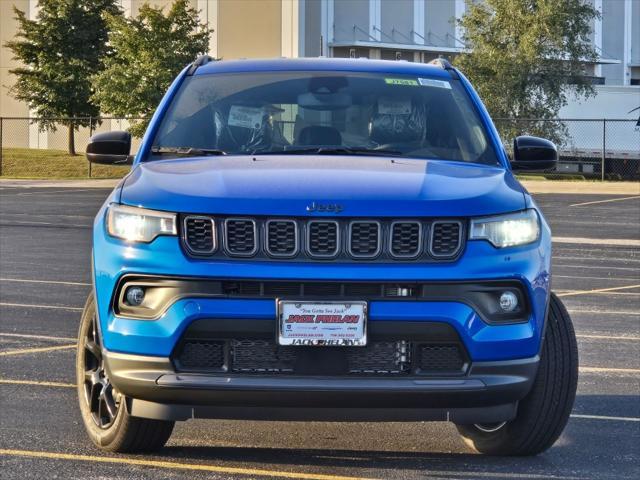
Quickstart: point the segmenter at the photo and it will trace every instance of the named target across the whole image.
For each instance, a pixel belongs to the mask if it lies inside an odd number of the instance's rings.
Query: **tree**
[[[19,27],[16,37],[5,44],[23,65],[10,71],[18,79],[8,92],[17,99],[26,102],[37,115],[39,128],[56,130],[56,122],[68,126],[68,150],[70,155],[75,155],[74,131],[81,126],[89,126],[89,118],[99,115],[98,106],[91,100],[92,90],[90,78],[103,67],[103,61],[108,52],[107,41],[107,25],[101,14],[106,12],[115,17],[121,13],[114,0],[39,0],[39,10],[36,21],[28,19],[25,13],[14,7],[15,17]],[[55,117],[68,119],[54,122]],[[78,120],[67,120],[76,116]]]
[[[456,65],[470,78],[493,118],[530,118],[544,120],[529,124],[529,133],[548,136],[560,143],[564,137],[564,126],[554,121],[561,107],[567,104],[567,96],[571,93],[584,97],[595,94],[589,77],[585,76],[585,64],[597,61],[597,54],[590,44],[591,21],[600,15],[589,2],[582,0],[485,0],[478,3],[468,0],[466,12],[458,23],[464,30],[463,39],[467,48],[455,61]],[[504,138],[510,138],[519,132],[517,124],[496,123]]]
[[[141,117],[146,119],[132,122],[130,129],[131,133],[138,136],[142,135],[148,123],[148,118],[153,112],[177,73],[186,65],[208,49],[210,30],[198,21],[198,12],[189,6],[188,0],[176,0],[165,15],[162,9],[143,4],[136,18],[125,18],[118,15],[107,15],[107,21],[110,29],[109,42],[113,50],[113,55],[106,59],[106,68],[93,77],[95,89],[94,100],[98,102],[103,112],[118,116]]]

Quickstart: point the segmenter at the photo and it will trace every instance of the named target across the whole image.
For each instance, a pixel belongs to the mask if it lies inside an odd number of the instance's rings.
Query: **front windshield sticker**
[[[389,78],[385,78],[385,83],[391,85],[412,86],[419,86],[418,81],[414,79],[405,79]]]
[[[261,129],[264,113],[263,109],[261,108],[233,105],[230,109],[227,123],[230,126],[240,127],[250,129]]]
[[[433,79],[427,78],[419,78],[418,80],[420,84],[420,85],[425,86],[443,88],[447,89],[451,89],[452,88],[449,82],[447,81]]]
[[[411,113],[411,99],[399,99],[388,97],[380,97],[378,100],[378,113],[388,115],[407,115]]]

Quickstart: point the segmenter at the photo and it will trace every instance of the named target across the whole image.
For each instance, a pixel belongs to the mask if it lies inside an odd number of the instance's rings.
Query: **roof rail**
[[[193,75],[198,68],[199,67],[204,65],[210,62],[215,60],[214,58],[208,55],[199,55],[194,62],[192,62],[187,73],[187,75]]]

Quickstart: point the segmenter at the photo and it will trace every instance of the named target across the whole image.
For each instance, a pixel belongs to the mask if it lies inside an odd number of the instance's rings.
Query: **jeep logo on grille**
[[[311,213],[316,212],[330,212],[339,213],[345,210],[343,206],[339,204],[322,204],[314,202],[307,206],[306,210]]]

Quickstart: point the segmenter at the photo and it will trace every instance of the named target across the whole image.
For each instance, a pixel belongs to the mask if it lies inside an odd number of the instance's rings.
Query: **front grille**
[[[424,344],[419,347],[419,369],[424,372],[438,373],[441,372],[459,372],[465,367],[466,361],[459,345]]]
[[[414,258],[421,253],[422,239],[422,227],[421,223],[416,221],[410,222],[399,221],[393,223],[391,227],[391,240],[390,251],[393,256],[399,258]]]
[[[465,247],[465,223],[459,220],[425,219],[400,220],[293,218],[289,219],[256,217],[222,218],[194,214],[182,216],[182,243],[186,253],[195,257],[209,256],[218,258],[241,257],[253,257],[257,260],[300,261],[382,262],[395,261],[445,262],[455,260]]]
[[[362,221],[355,221],[350,224],[349,228],[348,245],[350,255],[357,258],[371,258],[375,257],[380,253],[381,247],[381,227],[378,222]]]
[[[298,251],[298,230],[296,222],[292,220],[271,220],[266,222],[266,250],[270,255],[280,257],[288,257],[295,256]]]
[[[179,370],[188,371],[196,370],[209,371],[223,371],[225,368],[225,341],[189,340],[182,344],[176,360],[176,366]]]
[[[427,344],[402,340],[370,341],[366,347],[314,347],[280,346],[274,340],[265,338],[239,338],[235,339],[194,340],[190,339],[182,341],[174,356],[173,361],[177,371],[202,372],[231,372],[235,374],[261,374],[331,376],[459,375],[465,372],[468,364],[463,348],[457,344]]]
[[[250,256],[256,253],[257,249],[257,234],[255,221],[247,219],[227,219],[225,222],[225,248],[229,254],[239,256]]]
[[[216,247],[216,243],[213,220],[209,217],[195,216],[190,216],[184,218],[184,227],[185,231],[184,240],[190,252],[197,254],[208,254],[213,252]]]
[[[430,254],[436,257],[451,257],[456,255],[461,246],[462,226],[460,222],[454,221],[438,221],[433,224],[432,229],[430,249]]]
[[[334,221],[323,221],[315,220],[308,223],[308,239],[307,243],[308,253],[314,257],[329,258],[336,256],[339,250],[339,234],[338,223]]]

